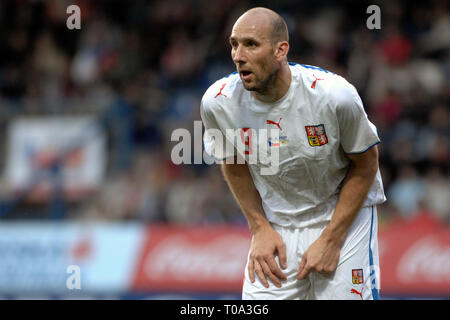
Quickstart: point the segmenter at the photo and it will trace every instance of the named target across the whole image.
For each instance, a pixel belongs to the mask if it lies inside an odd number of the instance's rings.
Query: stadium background
[[[234,71],[227,40],[232,24],[241,13],[254,6],[266,6],[279,12],[287,20],[291,38],[290,61],[319,66],[344,76],[358,89],[370,118],[376,124],[380,137],[380,164],[388,200],[379,209],[381,276],[381,298],[450,298],[450,292],[449,91],[450,65],[450,16],[446,0],[415,3],[408,1],[240,1],[236,0],[168,1],[46,1],[6,0],[0,3],[0,298],[10,299],[31,298],[215,299],[238,298],[249,239],[245,221],[223,180],[217,165],[173,165],[170,156],[174,144],[170,134],[177,128],[185,128],[193,133],[193,121],[199,119],[199,102],[206,88],[215,80]],[[81,7],[81,30],[68,30],[66,7],[73,3]],[[368,30],[366,7],[376,3],[381,9],[381,30]],[[66,287],[68,265],[74,264],[81,269],[81,290]]]

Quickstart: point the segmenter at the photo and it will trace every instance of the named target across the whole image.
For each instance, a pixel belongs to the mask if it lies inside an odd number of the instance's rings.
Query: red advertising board
[[[425,295],[450,297],[450,228],[433,219],[430,215],[422,215],[409,220],[394,221],[385,229],[380,230],[379,237],[379,242],[381,273],[381,295]]]
[[[132,287],[134,291],[201,292],[241,292],[243,277],[251,236],[247,228],[231,226],[187,227],[164,225],[152,225],[148,228],[133,280]],[[379,241],[381,277],[381,296],[433,296],[450,297],[450,228],[433,219],[431,216],[422,215],[411,219],[394,221],[379,231]]]
[[[141,255],[138,259],[137,271],[133,280],[133,288],[137,291],[192,291],[215,292],[240,292],[242,284],[247,255],[250,244],[250,235],[247,228],[223,226],[211,227],[194,227],[158,226],[152,225],[148,230]]]

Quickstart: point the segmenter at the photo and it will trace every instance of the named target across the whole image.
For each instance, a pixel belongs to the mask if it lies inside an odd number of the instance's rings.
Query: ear
[[[289,49],[289,43],[286,41],[281,41],[276,44],[275,53],[274,51],[275,58],[279,61],[280,61],[284,60],[287,56]]]

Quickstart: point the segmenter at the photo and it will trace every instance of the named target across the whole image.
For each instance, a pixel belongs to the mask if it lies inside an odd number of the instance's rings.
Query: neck
[[[291,71],[287,62],[282,64],[279,70],[275,73],[272,81],[267,85],[267,89],[262,92],[252,91],[252,95],[258,100],[262,102],[272,103],[277,101],[285,95],[289,89],[291,82]]]

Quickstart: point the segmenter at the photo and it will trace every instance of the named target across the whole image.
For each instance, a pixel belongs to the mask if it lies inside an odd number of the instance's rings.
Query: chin
[[[257,89],[254,84],[253,84],[242,82],[245,89],[249,91],[257,91]]]

